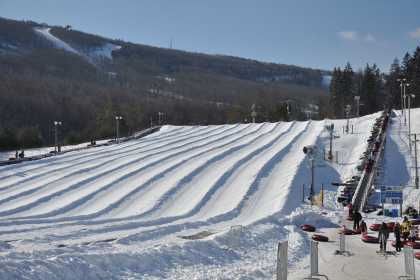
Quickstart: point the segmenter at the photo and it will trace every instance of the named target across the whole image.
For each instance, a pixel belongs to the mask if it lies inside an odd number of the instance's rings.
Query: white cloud
[[[417,28],[413,31],[409,33],[410,37],[414,39],[420,39],[420,27]]]
[[[368,42],[376,42],[376,39],[372,34],[368,33],[365,37],[365,41]]]
[[[356,40],[358,36],[357,37],[357,32],[355,31],[340,31],[342,32],[338,32],[339,37],[343,38],[341,39],[352,41]]]

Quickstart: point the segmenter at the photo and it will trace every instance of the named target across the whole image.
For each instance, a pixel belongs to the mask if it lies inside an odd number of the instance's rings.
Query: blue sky
[[[33,20],[58,25],[70,25],[76,29],[112,38],[156,46],[168,47],[172,38],[174,48],[191,51],[215,54],[224,54],[250,58],[270,62],[290,64],[331,70],[334,66],[342,66],[348,61],[352,63],[354,70],[363,67],[367,62],[376,63],[386,72],[394,57],[402,57],[405,52],[414,50],[420,43],[420,0],[353,0],[349,1],[337,0],[172,0],[120,0],[116,1],[96,0],[0,0],[0,16],[8,18]]]

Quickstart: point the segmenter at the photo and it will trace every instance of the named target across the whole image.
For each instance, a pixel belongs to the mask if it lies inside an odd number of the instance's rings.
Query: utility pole
[[[61,146],[59,145],[58,136],[58,130],[60,125],[61,127],[62,123],[61,121],[54,121],[55,133],[55,151],[57,152],[61,152]]]
[[[123,117],[121,116],[117,116],[115,117],[116,123],[116,142],[119,143],[119,121],[123,119]]]

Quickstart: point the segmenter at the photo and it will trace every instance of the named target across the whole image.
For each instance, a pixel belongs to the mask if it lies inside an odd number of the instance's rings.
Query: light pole
[[[406,105],[405,101],[406,95],[406,87],[410,86],[410,85],[405,78],[401,78],[403,79],[397,79],[398,82],[400,82],[401,94],[401,101],[402,113],[404,116],[404,124],[405,126],[407,122],[406,119],[406,111],[405,113]]]
[[[58,130],[60,125],[61,127],[62,123],[61,121],[54,121],[55,133],[55,151],[57,152],[61,152],[61,146],[59,145],[58,138]]]
[[[162,119],[161,119],[164,114],[165,113],[159,112],[158,113],[158,123],[160,127],[161,125]]]
[[[408,116],[409,121],[408,119],[409,130],[408,135],[409,133],[409,148],[411,154],[412,148],[410,136],[411,134],[411,109],[410,111],[411,103],[411,98],[415,98],[415,95],[411,94],[409,94],[407,95],[408,101],[408,112],[409,118]]]
[[[347,104],[344,109],[346,116],[347,121],[346,126],[346,132],[348,135],[349,131],[349,116],[351,109],[351,105]]]
[[[360,106],[360,96],[354,96],[354,99],[356,103],[356,116],[358,119],[359,115],[360,110],[359,112]]]
[[[257,114],[256,110],[256,106],[254,103],[251,107],[251,113],[252,123],[255,123],[255,121]]]
[[[397,83],[398,82],[400,83],[401,95],[401,114],[404,115],[405,115],[404,112],[404,103],[403,90],[406,79],[404,78],[402,79],[397,79]]]
[[[119,121],[123,119],[123,117],[121,116],[115,116],[116,124],[116,142],[119,143]]]

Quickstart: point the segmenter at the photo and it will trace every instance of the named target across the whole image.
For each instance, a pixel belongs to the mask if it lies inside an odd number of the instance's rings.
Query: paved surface
[[[349,252],[349,255],[334,255],[335,251],[339,249],[339,242],[338,229],[321,229],[318,233],[326,235],[330,238],[330,242],[326,243],[319,243],[319,273],[326,275],[328,279],[351,280],[374,280],[372,279],[385,280],[398,279],[398,277],[404,275],[404,258],[403,253],[396,253],[395,248],[390,245],[393,238],[392,232],[387,247],[388,255],[376,254],[379,249],[379,244],[370,244],[362,242],[360,235],[346,236],[346,248]],[[290,279],[302,279],[309,274],[309,268],[308,271],[299,272],[291,275]],[[417,279],[420,279],[420,261],[415,260],[416,265]],[[369,233],[376,236],[378,233]],[[320,276],[319,279],[325,279]]]

